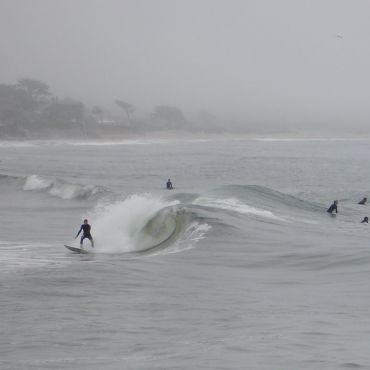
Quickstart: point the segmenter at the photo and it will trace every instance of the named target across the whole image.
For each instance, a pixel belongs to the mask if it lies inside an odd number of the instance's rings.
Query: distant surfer
[[[338,207],[337,209],[338,201],[339,200],[334,200],[334,201],[327,210],[328,213],[333,214],[334,210],[337,214],[338,212]]]
[[[173,189],[173,187],[172,183],[170,179],[168,179],[166,184],[166,188],[169,189]]]
[[[367,202],[367,198],[365,197],[360,201],[357,203],[360,205],[365,205]]]
[[[360,222],[363,223],[368,223],[368,217],[364,217],[364,219]]]
[[[93,239],[91,235],[91,227],[88,223],[88,219],[84,219],[84,223],[81,225],[80,229],[77,234],[75,238],[76,239],[83,230],[83,233],[80,240],[80,247],[83,248],[83,240],[87,238],[88,239],[90,240],[92,248],[93,246],[94,248],[94,243]]]

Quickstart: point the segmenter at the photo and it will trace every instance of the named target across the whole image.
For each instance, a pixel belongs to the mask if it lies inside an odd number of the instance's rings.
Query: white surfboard
[[[89,252],[87,250],[79,248],[66,245],[64,245],[66,248],[73,252],[83,254],[88,254]]]

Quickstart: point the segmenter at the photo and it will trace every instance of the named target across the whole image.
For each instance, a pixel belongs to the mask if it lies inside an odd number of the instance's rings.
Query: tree
[[[44,98],[49,96],[51,95],[49,89],[48,85],[38,80],[36,80],[28,78],[21,78],[18,82],[16,86],[20,89],[25,91],[29,97],[31,99],[36,103],[37,103],[41,102]]]
[[[84,122],[85,108],[83,103],[74,100],[70,98],[66,98],[59,102],[58,99],[53,100],[47,108],[45,112],[45,118],[53,124],[62,128],[68,128],[82,126]]]
[[[115,100],[115,102],[120,108],[124,110],[127,116],[128,121],[131,122],[131,118],[130,116],[135,110],[133,106],[126,102],[121,100]]]
[[[33,120],[32,115],[33,105],[32,101],[25,92],[25,91],[17,89],[15,85],[0,84],[0,124],[2,127],[2,131],[13,133],[19,132],[23,128],[28,128]]]
[[[179,108],[172,106],[157,106],[152,114],[152,121],[158,126],[164,128],[170,129],[179,128],[183,126],[186,122],[183,112]]]
[[[105,111],[98,106],[94,106],[91,111],[93,115],[97,116],[101,116],[104,112]]]
[[[104,120],[103,119],[104,110],[98,106],[94,106],[91,111],[92,115],[94,116],[96,121],[98,121],[98,123],[100,123]]]
[[[195,117],[195,123],[194,128],[200,129],[203,130],[219,130],[222,126],[221,124],[215,115],[205,110],[202,110],[198,112],[198,113]]]

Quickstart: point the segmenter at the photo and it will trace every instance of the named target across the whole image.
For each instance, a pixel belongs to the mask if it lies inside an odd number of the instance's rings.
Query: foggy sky
[[[195,112],[201,108],[231,120],[273,124],[322,125],[366,125],[370,120],[370,1],[363,0],[147,0],[0,0],[0,83],[14,83],[21,77],[40,79],[48,84],[54,94],[62,97],[67,95],[91,105],[112,106],[113,99],[122,99],[134,105],[140,111],[150,111],[154,106],[162,104],[178,106],[186,112]]]

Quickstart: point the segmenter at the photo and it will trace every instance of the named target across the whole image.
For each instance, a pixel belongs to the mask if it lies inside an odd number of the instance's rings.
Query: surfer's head
[[[86,224],[88,223],[88,219],[84,219],[83,223],[84,221],[84,224]]]

